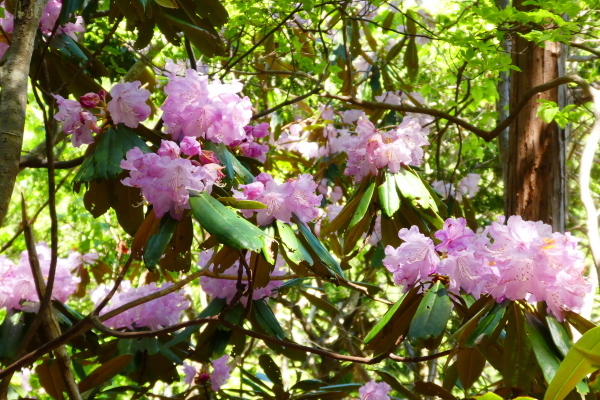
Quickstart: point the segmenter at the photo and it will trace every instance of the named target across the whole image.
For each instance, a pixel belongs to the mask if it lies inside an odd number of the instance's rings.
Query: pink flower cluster
[[[360,400],[390,400],[389,392],[391,391],[391,387],[385,382],[377,383],[373,380],[372,380],[366,384],[359,389]]]
[[[452,196],[458,201],[460,201],[464,198],[472,198],[479,190],[479,182],[481,178],[479,174],[472,173],[467,175],[462,180],[458,182],[456,191],[453,184],[443,181],[436,181],[432,183],[432,187],[446,198]]]
[[[386,167],[393,173],[399,172],[402,165],[418,165],[422,164],[423,153],[422,146],[429,144],[425,132],[416,118],[405,117],[400,125],[395,129],[385,132],[377,130],[373,124],[363,116],[358,120],[356,130],[357,136],[352,137],[352,140],[348,142],[346,151],[348,155],[347,167],[344,174],[354,176],[355,181],[359,182],[365,177],[371,174],[376,175],[379,169]]]
[[[127,310],[120,314],[105,321],[104,324],[109,327],[117,329],[125,327],[131,330],[136,328],[147,327],[153,330],[172,325],[179,322],[182,312],[190,306],[190,301],[186,299],[184,291],[182,290],[178,292],[173,292],[161,297],[142,304]],[[131,286],[130,282],[125,280],[121,284],[120,290],[115,294],[107,306],[102,310],[101,315],[102,315],[123,305],[171,286],[171,283],[165,283],[160,286],[153,282],[147,285],[143,285],[136,288]],[[110,289],[106,285],[102,284],[92,293],[92,300],[96,304],[103,300]]]
[[[200,283],[202,290],[213,298],[219,298],[226,299],[227,303],[231,302],[237,292],[237,280],[229,279],[221,279],[204,276],[200,277]],[[277,294],[276,290],[284,284],[284,280],[271,280],[264,288],[253,288],[252,299],[257,300],[269,297],[275,297]],[[284,262],[281,258],[278,258],[275,269],[270,276],[281,276],[285,275]],[[239,268],[239,261],[236,261],[232,266],[223,272],[224,275],[232,275],[237,277]],[[207,251],[200,254],[200,260],[199,264],[204,265],[212,255],[212,251]],[[240,301],[245,305],[247,301],[247,296],[243,296]],[[250,266],[250,255],[248,255],[246,261]],[[244,271],[244,277],[246,277],[246,272]],[[247,284],[247,281],[242,282]]]
[[[233,196],[237,199],[258,201],[266,205],[267,209],[249,210],[241,210],[246,217],[252,216],[253,212],[257,212],[257,221],[260,226],[268,225],[276,219],[289,224],[293,213],[305,223],[318,217],[319,213],[318,208],[321,203],[322,195],[316,195],[315,192],[318,186],[310,174],[302,174],[281,184],[277,183],[269,173],[261,173],[255,179],[253,183],[238,186],[242,191],[233,190]]]
[[[57,101],[58,111],[54,117],[57,121],[62,122],[62,129],[64,133],[71,136],[72,143],[75,147],[79,147],[83,144],[90,144],[94,142],[93,133],[97,133],[101,131],[97,124],[97,117],[87,110],[83,109],[82,104],[78,101],[66,99],[59,95],[53,95]]]
[[[39,299],[36,288],[27,251],[22,251],[18,265],[4,256],[0,256],[0,308],[15,309],[27,311],[33,311],[37,310]],[[63,302],[67,301],[68,296],[75,292],[80,279],[73,274],[74,270],[81,267],[83,258],[79,253],[73,252],[66,258],[58,258],[57,263],[54,283],[52,292],[53,298]],[[48,278],[51,256],[51,250],[46,243],[40,242],[36,247],[36,251],[44,278]]]
[[[42,13],[40,21],[39,28],[44,34],[49,35],[52,31],[61,11],[62,0],[49,0]],[[75,40],[77,39],[75,33],[80,33],[85,31],[84,22],[82,16],[77,16],[74,24],[70,22],[57,28],[56,35],[63,33]],[[14,16],[5,9],[5,2],[1,2],[0,6],[4,11],[4,17],[0,19],[0,26],[5,33],[13,33],[13,26]],[[9,47],[7,39],[0,32],[0,59],[2,58]]]
[[[388,270],[393,273],[394,281],[408,289],[420,281],[427,281],[432,274],[446,275],[450,278],[449,290],[457,293],[462,290],[476,297],[487,293],[500,302],[507,299],[514,301],[523,300],[533,303],[545,300],[549,309],[558,319],[562,319],[564,310],[577,311],[583,304],[584,296],[591,289],[584,276],[585,268],[584,255],[577,247],[578,240],[569,233],[553,232],[550,226],[541,222],[524,221],[520,216],[511,216],[504,226],[504,217],[488,226],[478,235],[466,226],[466,221],[462,218],[446,220],[442,229],[436,232],[435,236],[440,242],[437,246],[414,226],[410,230],[402,229],[398,235],[404,242],[397,249],[387,245],[383,262]]]
[[[79,147],[83,144],[90,144],[94,142],[93,133],[98,133],[101,129],[97,126],[98,116],[104,116],[107,110],[114,124],[122,123],[131,128],[135,128],[150,115],[151,107],[146,103],[151,93],[145,89],[140,89],[140,81],[116,84],[110,91],[112,99],[105,105],[106,92],[98,94],[94,93],[88,93],[81,97],[79,101],[66,99],[59,95],[53,95],[57,101],[58,111],[54,118],[62,123],[62,131],[71,136],[72,143],[75,147]],[[96,116],[87,109],[100,108],[100,113]]]
[[[210,82],[207,76],[199,75],[197,71],[188,68],[183,76],[171,75],[169,83],[165,86],[164,91],[168,96],[162,107],[164,124],[167,133],[171,134],[173,140],[179,140],[185,136],[198,137],[230,146],[235,146],[248,138],[245,128],[249,123],[252,116],[252,106],[248,97],[241,98],[238,94],[243,89],[243,85],[237,81],[227,84],[221,83],[218,79]]]
[[[200,145],[195,138],[187,137],[182,140],[181,145],[171,141],[163,140],[157,153],[144,153],[137,146],[126,153],[126,159],[121,161],[120,167],[130,171],[130,176],[122,180],[123,185],[140,188],[147,201],[153,205],[156,217],[160,218],[168,211],[173,218],[181,220],[184,215],[184,209],[189,209],[189,190],[212,192],[212,186],[224,176],[220,169],[225,168],[213,162],[202,164],[198,161],[180,157],[182,154],[189,157],[203,154]],[[200,160],[207,161],[201,155]]]

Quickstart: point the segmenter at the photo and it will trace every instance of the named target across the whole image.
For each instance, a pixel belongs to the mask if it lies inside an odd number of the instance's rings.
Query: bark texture
[[[19,171],[19,163],[24,131],[27,101],[27,92],[28,78],[35,37],[36,36],[41,15],[46,2],[45,0],[22,0],[16,2],[15,11],[14,29],[10,48],[8,52],[6,62],[0,69],[0,226],[2,226],[7,211],[17,175]]]
[[[536,95],[530,100],[510,127],[506,185],[505,190],[505,215],[521,215],[524,219],[536,221],[540,220],[553,226],[555,231],[564,231],[565,215],[566,186],[565,181],[565,132],[555,123],[545,123],[537,115],[539,104],[538,99],[550,100],[561,104],[563,95],[558,94],[563,90],[558,87]],[[520,68],[521,72],[514,72],[511,77],[511,86],[510,103],[513,107],[522,99],[525,92],[533,87],[543,84],[561,76],[562,70],[561,66],[564,52],[561,43],[546,43],[546,48],[541,48],[517,35],[513,42],[514,65]],[[522,0],[518,0],[516,6],[523,10]]]

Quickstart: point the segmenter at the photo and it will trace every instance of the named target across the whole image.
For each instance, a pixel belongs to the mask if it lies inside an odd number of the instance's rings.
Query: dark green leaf
[[[218,239],[222,243],[234,249],[246,249],[258,252],[263,246],[263,242],[261,238],[264,234],[261,230],[229,209],[205,192],[201,192],[194,196],[190,196],[190,203],[193,214],[203,228]]]
[[[145,264],[148,268],[152,268],[159,262],[174,234],[179,222],[173,218],[168,214],[165,214],[159,223],[158,230],[148,240],[144,253],[144,260]]]
[[[324,264],[330,270],[344,279],[344,275],[340,267],[338,262],[334,259],[328,251],[322,244],[314,235],[309,228],[294,215],[294,219],[298,226],[300,231],[312,249],[319,258]]]
[[[409,331],[409,337],[411,340],[420,339],[426,339],[430,337],[438,337],[444,330],[450,317],[451,307],[451,302],[444,286],[438,280],[434,285],[425,295],[419,306],[411,323]]]
[[[373,181],[367,188],[364,194],[361,198],[359,203],[349,223],[348,230],[351,230],[356,224],[362,220],[366,213],[374,192],[375,186],[375,181]]]
[[[395,175],[386,172],[385,176],[385,180],[382,185],[378,189],[379,195],[379,199],[384,213],[390,218],[399,210],[400,206],[400,198],[399,198]]]
[[[387,324],[403,302],[404,298],[401,298],[386,312],[382,318],[378,320],[376,324],[367,335],[364,340],[365,344],[370,342],[383,328]]]
[[[264,330],[272,336],[279,337],[277,338],[281,339],[285,338],[285,332],[281,327],[277,319],[270,308],[265,302],[264,300],[253,300],[253,304],[252,311],[257,322]]]
[[[272,358],[272,357],[266,354],[259,355],[259,364],[269,379],[272,383],[278,386],[283,387],[283,383],[280,369]]]

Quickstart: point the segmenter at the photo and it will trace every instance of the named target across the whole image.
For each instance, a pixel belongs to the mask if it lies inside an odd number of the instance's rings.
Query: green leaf
[[[173,219],[169,214],[165,214],[159,223],[158,229],[148,240],[143,256],[146,267],[151,268],[155,266],[160,260],[173,236],[180,221]]]
[[[451,302],[444,286],[438,280],[434,285],[425,295],[419,306],[411,323],[408,336],[410,340],[422,339],[426,339],[430,337],[438,337],[444,330],[450,317],[451,307]]]
[[[399,382],[393,375],[386,371],[382,370],[374,370],[381,378],[385,382],[392,387],[392,388],[403,396],[405,398],[409,400],[419,400],[420,398]]]
[[[265,373],[269,380],[277,386],[283,387],[283,383],[280,369],[272,358],[272,357],[266,354],[259,355],[259,364]]]
[[[473,347],[480,338],[491,334],[494,330],[504,315],[506,308],[508,304],[506,301],[502,303],[496,303],[484,318],[478,323],[476,327],[470,335],[466,342],[466,347]]]
[[[78,65],[81,65],[88,60],[88,58],[85,53],[81,50],[74,40],[66,34],[63,33],[58,35],[54,36],[50,42],[50,47],[56,49],[60,52],[61,56],[68,60],[73,62]]]
[[[85,160],[74,179],[77,182],[85,182],[97,179],[109,179],[114,177],[123,171],[120,166],[120,162],[125,158],[127,152],[135,147],[140,148],[142,152],[147,153],[151,151],[145,142],[131,129],[119,123],[116,127],[111,127],[102,134],[93,151]]]
[[[261,238],[264,234],[260,229],[238,215],[205,192],[201,192],[189,199],[193,214],[203,228],[218,239],[222,243],[234,249],[247,249],[257,252],[264,246]]]
[[[500,396],[492,392],[489,392],[479,396],[475,396],[475,399],[478,400],[502,400],[504,399]]]
[[[252,311],[257,322],[267,333],[280,339],[285,339],[285,332],[281,327],[277,319],[274,315],[271,309],[264,300],[253,300],[253,304]]]
[[[288,259],[295,264],[299,264],[304,261],[312,265],[313,261],[309,253],[297,237],[290,225],[277,220],[276,219],[276,224],[279,236],[281,240],[283,250]]]
[[[361,198],[359,203],[349,223],[348,230],[351,230],[356,224],[362,220],[366,213],[374,192],[375,186],[375,181],[373,181],[367,188],[364,194]]]
[[[314,235],[308,227],[294,215],[294,219],[299,228],[300,231],[308,243],[315,253],[324,264],[328,268],[340,277],[344,278],[344,275],[339,264],[331,255],[328,251],[319,240]]]
[[[413,204],[416,204],[423,208],[433,207],[437,211],[435,201],[421,179],[416,174],[416,173],[409,169],[403,169],[395,175],[397,186],[402,196],[408,199],[413,200]]]
[[[163,14],[168,18],[181,30],[194,46],[203,54],[208,57],[212,57],[216,55],[225,55],[221,45],[221,41],[218,36],[216,36],[207,30],[197,26],[173,15],[172,16],[171,10],[164,10]]]
[[[550,316],[546,316],[546,321],[550,330],[551,335],[554,343],[564,358],[568,352],[572,346],[572,342],[566,330],[555,318]]]
[[[232,207],[238,209],[249,209],[253,210],[260,209],[267,209],[266,205],[262,203],[257,201],[247,200],[239,200],[233,197],[221,197],[217,199],[217,200],[224,204]]]
[[[214,152],[225,167],[224,172],[227,178],[226,180],[229,187],[232,183],[235,175],[233,164],[233,160],[234,156],[230,153],[226,146],[222,143],[217,144],[207,140],[204,146],[207,150]]]
[[[569,351],[567,355],[560,365],[545,394],[544,400],[563,400],[572,390],[578,384],[589,374],[600,369],[600,327],[596,327],[585,333],[573,346]]]
[[[383,328],[387,324],[403,302],[404,298],[402,298],[396,302],[384,315],[376,324],[367,335],[364,340],[365,344],[370,342]]]
[[[383,211],[387,217],[391,218],[399,209],[400,207],[400,200],[396,183],[395,175],[390,173],[385,172],[385,180],[382,185],[378,187],[379,198]]]

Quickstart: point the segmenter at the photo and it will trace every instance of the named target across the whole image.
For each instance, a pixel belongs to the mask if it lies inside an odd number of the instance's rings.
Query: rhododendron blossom
[[[57,121],[62,122],[62,129],[64,133],[71,136],[72,143],[75,147],[79,147],[83,144],[90,144],[94,142],[93,133],[98,133],[100,130],[97,125],[97,118],[91,112],[84,110],[78,101],[66,99],[59,95],[53,95],[57,101],[58,111],[54,117]]]
[[[585,269],[584,254],[576,247],[579,240],[567,233],[552,232],[552,227],[541,222],[524,221],[520,216],[512,216],[503,225],[503,218],[487,227],[480,234],[474,234],[466,225],[464,218],[446,220],[443,228],[434,234],[442,242],[434,248],[441,253],[442,258],[434,251],[433,242],[418,232],[418,228],[414,225],[410,230],[402,229],[398,235],[404,241],[399,248],[388,246],[385,250],[386,257],[382,262],[394,275],[395,283],[409,288],[433,274],[447,275],[450,280],[449,290],[457,293],[462,290],[477,297],[483,294],[489,294],[498,301],[509,300],[523,300],[533,303],[545,300],[549,309],[558,319],[562,319],[565,310],[578,311],[583,304],[584,296],[591,288],[584,276]]]
[[[39,299],[36,288],[27,251],[22,251],[19,263],[14,263],[4,256],[0,256],[0,308],[15,309],[27,311],[37,311]],[[69,295],[75,292],[80,279],[73,274],[74,270],[82,266],[82,256],[76,252],[71,252],[67,258],[58,258],[56,268],[54,285],[52,291],[52,298],[62,302],[66,301]],[[40,242],[35,247],[43,277],[47,279],[50,270],[51,250],[46,243]]]
[[[321,204],[322,195],[316,195],[315,192],[318,186],[310,174],[302,174],[281,184],[277,183],[270,174],[262,173],[255,178],[253,183],[239,186],[241,191],[233,190],[234,197],[241,200],[249,200],[258,201],[266,205],[267,209],[247,210],[241,210],[247,218],[257,211],[257,221],[259,225],[268,225],[276,219],[290,224],[293,213],[304,223],[317,218],[319,214],[317,207]]]
[[[211,374],[211,386],[214,391],[219,391],[223,385],[227,383],[230,377],[232,366],[228,365],[229,359],[230,359],[229,355],[225,355],[212,361],[213,370]]]
[[[146,102],[150,96],[149,90],[139,88],[142,84],[138,81],[117,84],[113,87],[110,92],[112,99],[108,102],[107,107],[114,124],[122,123],[131,128],[137,128],[139,123],[147,119],[151,112],[151,108]]]
[[[178,292],[174,292],[134,307],[103,322],[105,325],[116,329],[125,327],[131,330],[138,328],[147,327],[154,330],[175,324],[179,322],[182,312],[190,306],[190,302],[187,299],[183,290]],[[130,281],[124,280],[121,284],[119,291],[115,294],[106,307],[101,311],[100,316],[123,305],[166,288],[172,286],[172,283],[165,283],[160,286],[153,282],[147,285],[142,285],[136,288],[131,286]],[[102,284],[92,294],[92,299],[96,305],[103,300],[105,296],[110,290],[106,285]]]
[[[241,97],[237,94],[242,91],[243,85],[236,81],[229,83],[222,83],[218,80],[209,82],[208,77],[200,75],[196,70],[188,69],[183,77],[171,73],[169,83],[165,86],[164,91],[168,96],[162,107],[165,130],[175,141],[185,136],[200,137],[214,142],[234,146],[248,137],[244,128],[250,122],[252,115],[251,103],[248,97]]]
[[[376,175],[378,170],[387,167],[390,172],[398,173],[402,165],[418,165],[422,164],[423,153],[422,146],[429,144],[424,131],[416,118],[405,117],[400,125],[395,129],[386,132],[378,130],[370,121],[363,116],[358,120],[356,130],[357,138],[347,145],[346,150],[348,156],[347,167],[344,174],[354,176],[355,181],[359,182],[368,175]]]
[[[201,151],[199,143],[195,143],[188,141],[182,150],[175,142],[163,140],[157,153],[143,153],[137,146],[126,153],[126,159],[121,161],[120,167],[130,171],[130,176],[122,180],[123,185],[140,188],[146,200],[154,206],[154,213],[158,219],[168,212],[174,219],[183,219],[184,209],[189,209],[189,190],[212,192],[212,186],[222,178],[222,166],[213,163],[202,165],[197,161],[179,157],[181,153],[197,154]]]
[[[391,391],[391,387],[385,382],[377,383],[373,380],[371,380],[359,389],[360,400],[390,400],[389,392]]]

